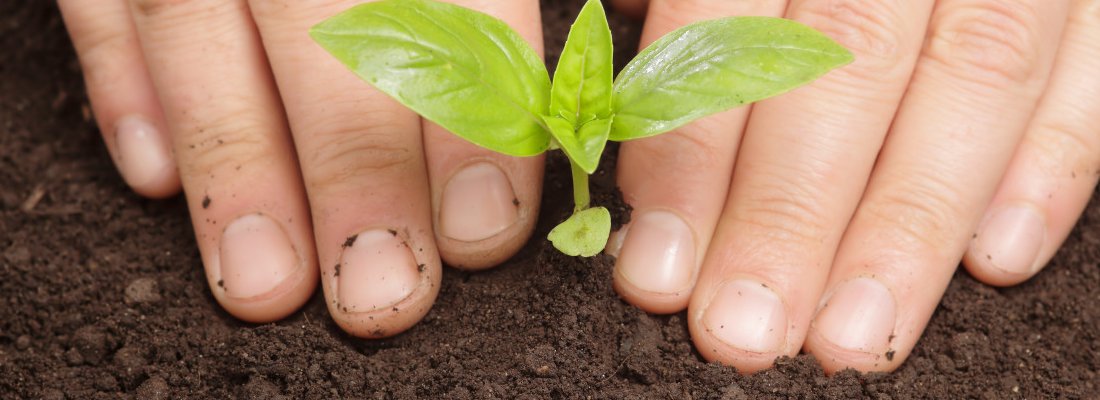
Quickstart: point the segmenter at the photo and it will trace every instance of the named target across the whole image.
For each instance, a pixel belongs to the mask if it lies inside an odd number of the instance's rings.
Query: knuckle
[[[665,1],[666,7],[677,14],[682,15],[706,15],[708,9],[713,10],[713,5],[707,3],[713,3],[715,2],[704,0],[680,0],[678,1]]]
[[[361,122],[372,119],[359,116],[355,119],[334,118],[329,122],[320,124],[306,135],[311,143],[308,152],[302,155],[302,161],[308,174],[307,187],[311,190],[341,190],[351,187],[360,187],[365,180],[373,182],[389,179],[400,181],[414,174],[421,167],[415,147],[400,139],[402,135],[411,135],[384,120],[374,119],[374,124]]]
[[[825,197],[824,188],[805,179],[793,182],[788,178],[773,176],[761,180],[765,183],[741,193],[747,193],[741,201],[742,205],[739,211],[735,211],[733,218],[735,223],[761,228],[756,234],[765,236],[773,246],[784,243],[792,245],[796,249],[804,249],[807,243],[821,243],[829,234],[829,217],[824,203],[817,200]]]
[[[1027,83],[1039,78],[1041,49],[1039,13],[1034,6],[1017,1],[961,1],[936,12],[931,23],[931,36],[923,54],[926,59],[942,65],[950,72],[968,80],[995,85]]]
[[[907,39],[903,28],[907,25],[899,3],[890,1],[870,0],[821,0],[804,2],[796,12],[799,19],[804,21],[832,38],[855,54],[856,62],[846,69],[850,72],[871,78],[883,77],[884,72],[896,69],[906,71],[904,60],[916,51],[918,43]]]
[[[1038,154],[1037,167],[1051,175],[1056,175],[1067,168],[1071,168],[1075,171],[1100,171],[1100,136],[1083,126],[1063,121],[1040,120],[1036,122],[1033,133],[1025,136],[1023,146],[1029,146],[1035,148]]]
[[[186,176],[199,177],[207,175],[213,175],[215,171],[236,170],[245,165],[256,165],[271,157],[276,150],[273,144],[274,140],[282,140],[281,137],[265,137],[266,133],[273,131],[268,123],[258,118],[244,117],[251,114],[228,112],[211,118],[194,127],[187,134],[181,150],[185,153],[180,157],[180,171]]]
[[[131,3],[134,9],[142,15],[149,16],[153,16],[161,13],[166,10],[176,8],[180,6],[193,5],[207,0],[131,0]]]
[[[310,15],[341,10],[349,6],[349,0],[312,0],[308,1],[292,0],[248,0],[249,7],[257,18],[272,19],[288,19],[301,18],[302,14]]]
[[[649,18],[666,18],[670,25],[677,27],[711,18],[744,15],[761,15],[770,14],[777,10],[782,11],[786,5],[786,0],[723,1],[707,0],[652,0],[650,7]]]
[[[920,254],[927,251],[931,254],[941,254],[951,247],[949,232],[955,231],[959,225],[960,216],[964,214],[960,207],[962,197],[959,190],[948,184],[945,178],[926,175],[915,178],[899,178],[905,184],[883,190],[861,206],[860,212],[870,219],[870,223],[877,227],[890,243],[896,244],[899,250],[906,250]]]
[[[652,160],[646,164],[659,168],[662,174],[669,176],[686,176],[693,175],[704,169],[716,168],[727,163],[730,157],[725,146],[714,144],[723,142],[717,139],[717,135],[721,133],[729,134],[729,132],[719,132],[696,125],[695,129],[679,129],[654,137],[630,142],[628,145],[641,154],[640,160]]]
[[[1092,0],[1075,0],[1074,7],[1080,11],[1071,13],[1071,18],[1078,22],[1084,23],[1085,26],[1100,27],[1100,2]]]
[[[93,87],[108,86],[122,77],[125,72],[121,62],[128,55],[130,45],[136,45],[133,38],[125,30],[117,29],[111,29],[84,36],[82,40],[80,55],[80,59],[88,85]]]

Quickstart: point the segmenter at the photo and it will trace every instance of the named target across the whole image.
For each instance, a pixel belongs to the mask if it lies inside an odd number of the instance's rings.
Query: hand
[[[650,0],[642,45],[688,22],[734,15],[783,16],[801,21],[833,37],[855,54],[856,62],[804,88],[752,106],[717,115],[669,134],[622,144],[617,177],[626,200],[634,207],[631,224],[620,231],[607,250],[618,255],[614,285],[623,298],[648,311],[665,314],[688,308],[688,324],[700,355],[751,372],[769,367],[777,356],[797,354],[801,348],[815,355],[829,373],[848,367],[866,371],[891,371],[905,360],[925,327],[960,260],[976,278],[998,287],[1020,283],[1037,273],[1057,250],[1093,193],[1100,168],[1100,2],[1084,0],[942,0],[938,1],[780,0],[754,1]],[[647,1],[617,0],[617,6],[640,15]]]
[[[81,60],[91,101],[107,146],[127,183],[139,193],[153,198],[174,195],[183,184],[198,243],[213,296],[235,317],[254,322],[276,321],[294,311],[309,298],[320,279],[332,317],[346,332],[363,337],[385,337],[405,330],[423,317],[438,294],[442,260],[461,268],[478,269],[497,264],[515,253],[531,234],[539,209],[543,162],[541,157],[517,159],[493,154],[446,133],[359,80],[308,38],[309,27],[361,1],[191,0],[59,0],[63,16]],[[505,20],[541,52],[542,41],[537,0],[455,0]]]

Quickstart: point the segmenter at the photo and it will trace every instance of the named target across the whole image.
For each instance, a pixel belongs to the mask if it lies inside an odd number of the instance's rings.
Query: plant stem
[[[589,176],[585,171],[574,162],[570,160],[573,181],[574,201],[575,204],[574,213],[588,209],[590,204],[589,183]]]

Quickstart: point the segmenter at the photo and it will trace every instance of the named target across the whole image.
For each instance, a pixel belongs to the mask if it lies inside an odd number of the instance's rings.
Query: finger
[[[611,0],[612,6],[619,12],[632,18],[639,19],[643,18],[645,16],[650,0]]]
[[[180,183],[159,103],[143,59],[140,45],[125,0],[110,0],[95,2],[75,0],[59,0],[58,4],[81,62],[89,98],[101,132],[110,154],[127,184],[138,193],[147,197],[162,198],[172,196],[179,191]]]
[[[439,289],[441,266],[432,233],[428,186],[421,141],[420,117],[358,78],[308,37],[309,27],[362,1],[290,2],[255,0],[249,4],[265,44],[291,124],[312,211],[326,303],[333,318],[348,333],[362,337],[381,337],[400,333],[419,321],[432,306]]]
[[[435,236],[442,258],[449,265],[466,269],[483,269],[499,264],[519,250],[531,236],[537,219],[541,194],[544,157],[512,157],[499,154],[472,144],[433,123],[424,121],[424,150],[428,165]],[[542,54],[541,24],[537,0],[504,1],[490,0],[453,0],[452,3],[484,12],[506,22]]]
[[[696,276],[722,208],[742,130],[750,108],[743,107],[708,117],[666,134],[624,143],[620,149],[617,181],[625,199],[633,208],[630,224],[619,231],[607,252],[617,256],[614,278],[615,289],[627,301],[649,312],[668,313],[680,311],[686,307],[696,280]],[[643,47],[665,34],[686,24],[720,16],[747,15],[782,15],[786,0],[755,2],[684,2],[680,0],[653,0],[641,41]]]
[[[732,364],[745,373],[769,367],[778,355],[794,355],[800,350],[843,232],[858,203],[875,160],[913,70],[934,2],[930,1],[885,2],[872,0],[862,1],[791,0],[786,15],[830,35],[855,54],[855,62],[789,94],[755,105],[740,151],[728,199],[691,302],[689,323],[695,344],[705,358]]]
[[[132,0],[131,7],[146,59],[160,98],[179,162],[180,172],[206,273],[215,298],[232,314],[248,321],[272,321],[293,312],[310,296],[316,284],[317,271],[309,217],[295,157],[280,104],[258,37],[244,1],[200,0]]]
[[[1048,262],[1068,235],[1093,193],[1100,171],[1100,137],[1097,133],[1100,126],[1100,77],[1094,72],[1100,69],[1100,1],[1075,1],[1055,65],[1050,83],[995,197],[970,245],[965,260],[969,272],[986,283],[1001,286],[1017,284],[1033,276]]]
[[[1048,76],[1067,13],[1066,3],[1035,0],[998,1],[984,0],[946,0],[938,2],[931,18],[930,32],[911,82],[863,198],[843,238],[819,309],[804,346],[831,372],[848,367],[864,371],[894,370],[907,356],[923,330],[965,250],[966,245],[1009,162]]]

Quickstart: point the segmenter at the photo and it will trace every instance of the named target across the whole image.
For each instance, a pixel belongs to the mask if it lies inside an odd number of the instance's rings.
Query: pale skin
[[[751,372],[769,367],[777,356],[810,352],[831,372],[850,367],[865,371],[891,371],[902,363],[916,343],[961,259],[971,274],[990,285],[1009,286],[1028,280],[1050,260],[1083,210],[1100,176],[1100,46],[1100,0],[1048,0],[616,0],[611,4],[644,20],[643,45],[686,23],[723,16],[750,15],[786,16],[821,30],[854,52],[857,61],[785,96],[715,115],[668,134],[622,144],[617,181],[633,209],[632,223],[613,236],[606,252],[616,256],[615,288],[626,301],[652,313],[688,312],[688,324],[700,355]],[[300,307],[320,281],[333,319],[350,334],[366,338],[393,336],[420,321],[437,297],[443,263],[472,271],[497,265],[516,252],[532,234],[541,195],[543,158],[509,158],[474,146],[425,121],[361,81],[308,38],[308,27],[361,1],[345,0],[58,0],[83,66],[89,95],[107,146],[127,183],[140,195],[159,198],[185,192],[212,293],[224,308],[243,321],[266,322],[281,319]],[[538,0],[453,0],[505,20],[541,53],[542,45]]]

